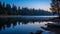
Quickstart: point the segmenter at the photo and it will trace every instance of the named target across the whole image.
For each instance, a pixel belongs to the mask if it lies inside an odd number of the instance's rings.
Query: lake
[[[43,17],[39,16],[24,16],[18,17],[20,16],[12,17],[11,16],[9,17],[6,16],[3,18],[0,17],[0,34],[30,34],[31,32],[35,33],[37,30],[41,30],[45,31],[41,34],[48,34],[50,32],[46,30],[45,30],[42,28],[40,27],[48,27],[46,26],[45,25],[45,24],[50,23],[54,23],[51,21],[46,21],[54,18],[56,17],[50,17],[44,16],[46,17],[42,16]],[[54,32],[49,31],[52,33]]]

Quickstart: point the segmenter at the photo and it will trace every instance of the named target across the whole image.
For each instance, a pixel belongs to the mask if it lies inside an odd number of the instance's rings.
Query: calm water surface
[[[14,34],[12,33],[17,34],[30,34],[31,32],[35,33],[37,30],[41,30],[45,31],[41,34],[48,34],[49,31],[46,31],[40,27],[48,27],[44,25],[48,23],[54,23],[50,21],[41,21],[39,17],[39,19],[35,18],[37,19],[34,18],[34,20],[32,17],[31,21],[29,17],[28,18],[24,17],[26,18],[22,17],[24,18],[0,18],[0,34]],[[46,17],[45,19],[47,19]],[[22,21],[22,19],[23,19],[23,20]],[[28,22],[28,20],[29,20],[29,21]],[[38,22],[38,20],[39,20],[39,21]]]

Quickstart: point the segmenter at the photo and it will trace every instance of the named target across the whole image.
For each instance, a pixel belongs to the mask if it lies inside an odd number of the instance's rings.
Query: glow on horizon
[[[44,9],[45,11],[45,8],[49,9],[50,7],[51,0],[6,0],[8,1],[4,0],[0,0],[1,2],[5,2],[7,5],[7,3],[11,5],[13,5],[13,4],[17,6],[24,7],[32,8],[39,9]]]

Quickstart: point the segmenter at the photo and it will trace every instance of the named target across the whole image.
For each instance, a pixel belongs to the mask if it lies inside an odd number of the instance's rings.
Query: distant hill
[[[53,15],[53,13],[51,12],[46,11],[42,10],[33,10],[35,11],[29,10],[31,11],[24,11],[20,12],[22,16],[23,15]]]

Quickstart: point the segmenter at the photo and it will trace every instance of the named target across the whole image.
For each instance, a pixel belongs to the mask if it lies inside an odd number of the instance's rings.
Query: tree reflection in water
[[[0,32],[3,28],[4,31],[6,27],[7,28],[11,27],[11,24],[13,24],[13,27],[17,25],[17,20],[18,22],[19,26],[21,21],[14,18],[0,18]],[[27,24],[29,22],[25,21],[27,22],[22,22],[22,24]]]
[[[13,26],[13,27],[17,25],[18,22],[19,26],[21,22],[23,24],[28,24],[30,21],[30,23],[34,23],[34,20],[24,20],[17,18],[0,18],[0,32],[2,29],[5,30],[5,28],[10,28],[12,24]]]
[[[13,24],[13,27],[17,25],[17,22],[20,26],[21,22],[23,24],[28,24],[29,22],[35,24],[33,23],[37,20],[33,21],[35,20],[22,20],[18,18],[0,18],[0,31],[3,30],[5,30],[5,28],[10,28]],[[54,29],[50,28],[52,29],[48,28],[47,30],[52,31],[59,33],[60,33],[60,29],[56,30],[58,29]],[[39,33],[39,29],[37,32]],[[40,20],[39,23],[41,22]],[[32,32],[30,33],[32,34]],[[38,23],[38,20],[37,21]],[[42,20],[42,22],[43,22],[43,21]],[[42,31],[41,30],[41,32],[42,32]]]

